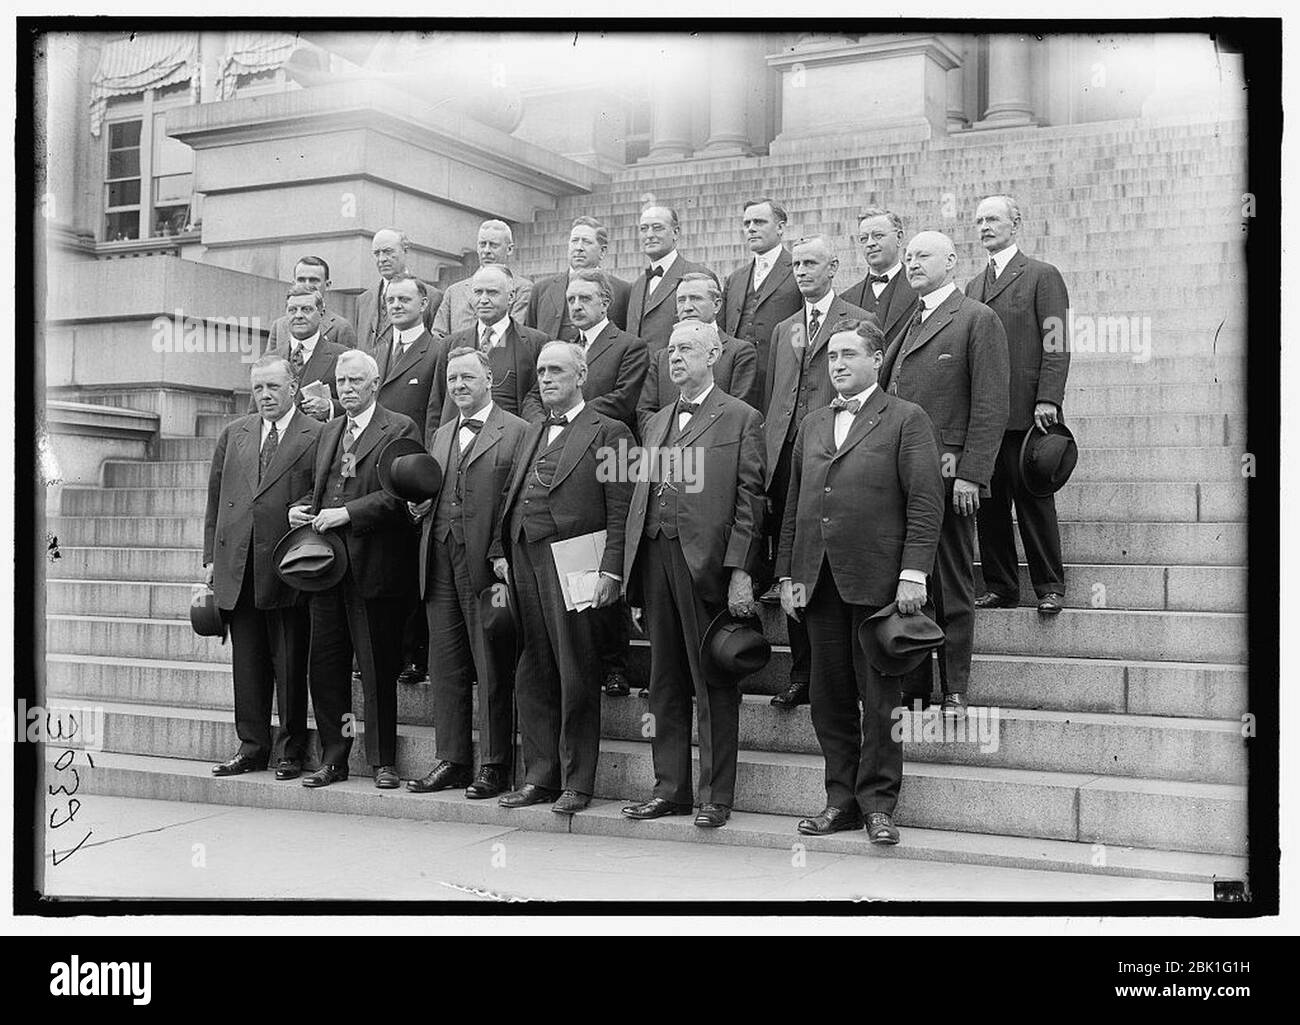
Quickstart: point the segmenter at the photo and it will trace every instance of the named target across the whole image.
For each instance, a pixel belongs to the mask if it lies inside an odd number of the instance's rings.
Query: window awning
[[[220,62],[217,98],[224,101],[234,95],[238,77],[277,69],[287,61],[299,43],[298,36],[280,33],[256,32],[238,32],[229,34],[225,51]]]
[[[91,133],[99,136],[110,98],[140,93],[147,89],[164,87],[190,81],[192,90],[196,90],[199,79],[199,56],[198,37],[196,33],[141,33],[106,45],[91,83]]]

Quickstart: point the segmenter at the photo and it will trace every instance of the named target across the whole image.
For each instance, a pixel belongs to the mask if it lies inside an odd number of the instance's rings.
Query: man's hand
[[[731,573],[727,596],[728,610],[733,616],[742,617],[751,617],[757,614],[757,610],[753,590],[753,583],[749,574],[742,569],[734,568]]]
[[[1033,417],[1036,427],[1045,434],[1049,427],[1059,422],[1060,414],[1059,409],[1054,403],[1046,402],[1037,402],[1034,409]]]
[[[428,499],[417,504],[407,501],[407,506],[408,512],[413,519],[418,521],[428,514],[432,507],[432,499]]]
[[[491,562],[493,572],[499,581],[509,583],[509,570],[508,561],[504,558],[493,558]]]
[[[788,617],[800,622],[802,618],[799,610],[803,608],[806,602],[806,595],[801,585],[797,590],[792,580],[787,579],[781,582],[780,600],[783,611]]]
[[[953,496],[953,503],[954,511],[960,515],[972,515],[978,510],[980,503],[980,487],[976,484],[959,478],[954,481]]]
[[[345,507],[337,507],[321,510],[312,521],[313,530],[320,533],[346,525],[350,522],[350,515]]]
[[[302,400],[301,407],[304,412],[319,420],[328,420],[332,412],[332,404],[330,400],[319,396],[305,396]]]
[[[927,589],[925,584],[907,580],[900,579],[897,586],[896,601],[898,612],[903,615],[910,615],[918,613],[926,601]]]
[[[310,507],[305,505],[291,507],[288,512],[288,519],[290,526],[295,528],[311,522],[314,517],[310,511]]]
[[[604,608],[612,605],[618,600],[621,590],[620,582],[602,574],[598,580],[594,591],[593,608]]]
[[[205,585],[210,588],[213,586],[214,578],[214,563],[205,564]]]
[[[644,613],[642,607],[632,606],[630,609],[631,619],[637,631],[644,635],[646,633],[644,622]]]

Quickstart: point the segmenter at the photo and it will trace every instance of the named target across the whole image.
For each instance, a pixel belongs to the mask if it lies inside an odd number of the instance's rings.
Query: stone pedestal
[[[960,65],[960,57],[946,41],[936,36],[863,36],[860,41],[846,45],[811,46],[768,57],[768,64],[782,72],[782,131],[775,142],[918,125],[933,133],[945,133],[948,119],[948,72]]]
[[[1031,59],[1030,42],[1027,37],[1012,35],[994,35],[990,37],[988,71],[988,107],[983,118],[972,126],[977,129],[986,129],[1029,126],[1034,124],[1031,94]]]
[[[535,144],[569,159],[605,172],[620,170],[625,166],[629,108],[626,97],[600,86],[590,85],[574,89],[564,88],[531,89],[523,94],[523,119],[513,133],[514,137]]]

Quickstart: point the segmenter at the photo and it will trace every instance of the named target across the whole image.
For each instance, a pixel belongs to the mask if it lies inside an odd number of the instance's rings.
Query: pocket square
[[[947,359],[952,359],[952,353],[942,353],[938,355],[937,360],[940,361]]]
[[[413,378],[408,381],[408,385],[419,385],[419,378]]]

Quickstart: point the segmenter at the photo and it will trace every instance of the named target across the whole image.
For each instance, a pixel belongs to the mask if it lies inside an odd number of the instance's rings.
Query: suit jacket
[[[1007,336],[1010,372],[1009,412],[1006,430],[1026,430],[1033,426],[1033,412],[1036,402],[1049,402],[1062,407],[1070,360],[1069,348],[1064,344],[1069,302],[1066,286],[1057,268],[1018,251],[986,293],[984,273],[966,283],[965,294],[987,305],[998,315]],[[1053,337],[1060,340],[1060,346],[1047,346],[1044,341]]]
[[[421,426],[425,422],[431,389],[435,379],[435,364],[438,341],[425,329],[417,339],[410,344],[401,358],[390,363],[392,354],[392,332],[388,332],[388,344],[370,351],[380,368],[380,384],[375,401],[386,409],[403,414]]]
[[[327,385],[330,392],[332,407],[331,416],[338,416],[344,411],[337,398],[336,365],[338,356],[347,350],[343,345],[320,338],[317,342],[310,357],[304,365],[299,381],[299,388],[313,382],[319,382]],[[292,336],[289,344],[274,349],[266,354],[290,359],[292,348]],[[249,412],[255,412],[255,404],[250,396]]]
[[[758,302],[748,338],[756,347],[758,360],[757,371],[760,388],[769,364],[769,347],[773,330],[781,322],[803,309],[803,300],[793,277],[791,254],[783,247],[776,256],[776,261],[758,291]],[[753,274],[754,261],[752,259],[728,276],[723,291],[723,301],[717,319],[720,329],[731,335],[737,335],[744,306],[746,293]]]
[[[295,605],[303,595],[282,581],[274,571],[271,555],[275,546],[289,529],[288,508],[310,487],[322,423],[296,410],[278,443],[277,451],[259,484],[262,417],[257,414],[245,416],[227,426],[218,439],[210,470],[204,532],[203,563],[214,565],[213,589],[219,608],[234,609],[243,587],[248,561],[252,560],[255,607],[265,609]]]
[[[812,598],[824,558],[828,560],[836,587],[846,603],[880,607],[895,600],[900,572],[905,569],[931,574],[944,512],[945,497],[938,454],[928,419],[921,408],[876,388],[856,415],[843,445],[837,451],[834,444],[835,410],[828,407],[812,412],[800,425],[792,458],[792,470],[775,567],[776,578],[788,577],[805,587],[808,600]]]
[[[884,335],[887,347],[906,329],[909,317],[914,311],[919,298],[906,277],[906,272],[900,268],[877,298],[865,277],[841,294],[846,301],[863,309],[874,316]]]
[[[583,387],[584,400],[597,412],[621,421],[634,431],[637,427],[637,404],[642,392],[649,361],[646,344],[643,340],[617,328],[611,323],[606,326],[587,350],[587,377]]]
[[[644,340],[651,354],[666,345],[676,320],[675,293],[681,278],[687,273],[698,272],[708,274],[716,280],[716,275],[704,265],[687,260],[679,252],[676,259],[646,301],[647,275],[644,270],[631,284],[628,298],[627,317],[627,331]]]
[[[549,340],[561,338],[561,326],[567,322],[567,303],[566,296],[570,273],[566,270],[559,273],[539,278],[533,285],[529,299],[525,322],[530,327],[542,331]],[[613,297],[607,312],[608,319],[620,329],[626,329],[628,302],[630,287],[628,283],[612,275],[608,275],[613,293]]]
[[[510,483],[517,452],[528,428],[528,423],[494,404],[459,472],[465,512],[464,519],[466,556],[473,590],[478,594],[497,580],[491,570],[490,559],[506,556],[498,527],[502,515],[505,492]],[[458,416],[438,429],[431,438],[429,451],[441,468],[444,480],[449,479],[456,453],[455,437],[459,430]],[[429,561],[434,514],[432,510],[424,517],[419,550],[419,584],[421,597],[428,598]]]
[[[715,384],[725,392],[757,408],[759,400],[757,393],[757,355],[754,343],[722,334],[722,348],[713,369]],[[668,367],[668,353],[666,347],[659,350],[650,361],[637,409],[640,436],[646,439],[645,426],[654,413],[678,399],[679,389],[672,383]]]
[[[558,541],[601,530],[607,530],[606,547],[599,570],[619,576],[623,571],[624,541],[632,485],[623,474],[615,474],[614,479],[602,482],[598,474],[603,452],[630,451],[633,444],[631,433],[623,423],[599,413],[586,405],[564,433],[556,475],[549,489],[549,510],[557,531],[549,540]],[[530,424],[519,448],[499,526],[504,544],[513,542],[513,535],[507,536],[522,487],[548,430],[544,421]]]
[[[677,444],[694,452],[692,468],[700,488],[684,487],[678,492],[679,542],[693,582],[707,605],[725,604],[731,568],[754,573],[760,552],[764,503],[764,457],[761,416],[753,407],[715,386],[691,419]],[[653,491],[660,474],[638,474],[628,514],[623,572],[625,588],[634,604],[640,604],[640,581],[633,572]],[[646,454],[653,464],[655,451],[664,447],[677,422],[676,403],[657,411],[648,421],[645,434]]]
[[[504,378],[493,382],[492,394],[495,404],[529,422],[535,422],[545,415],[537,384],[536,367],[538,354],[549,338],[541,332],[521,325],[512,318],[503,338],[503,343],[513,355],[513,370]],[[430,439],[438,427],[459,414],[447,389],[446,374],[449,353],[460,346],[478,347],[478,325],[477,320],[474,326],[436,341],[433,381],[423,419],[426,438]]]
[[[421,440],[419,428],[407,417],[375,405],[373,417],[354,444],[355,476],[345,481],[345,504],[351,521],[338,530],[346,546],[353,578],[362,599],[414,597],[417,585],[416,556],[417,538],[403,502],[383,491],[377,472],[378,456],[389,441],[402,436]],[[348,420],[340,415],[323,427],[317,447],[312,492],[294,504],[308,504],[314,514],[323,508],[331,467]]]
[[[370,351],[381,345],[391,345],[392,333],[386,310],[377,310],[378,289],[377,285],[364,291],[358,296],[356,308],[356,338],[360,348]],[[443,298],[443,292],[430,282],[424,281],[425,290],[429,303],[423,318],[425,328],[433,333],[434,316]],[[376,320],[378,316],[383,317],[376,332]]]
[[[919,404],[930,416],[941,452],[945,477],[961,478],[987,489],[1008,419],[1009,370],[1006,334],[998,317],[986,306],[956,289],[926,318],[906,351],[907,333],[903,333],[887,350],[880,374],[890,393]]]
[[[356,333],[350,321],[327,309],[323,315],[320,331],[321,340],[341,345],[345,348],[356,348]],[[272,350],[290,345],[292,341],[288,315],[282,315],[273,322],[269,333],[268,344],[268,352]]]
[[[471,278],[465,278],[449,286],[436,309],[431,330],[436,334],[445,336],[476,327],[478,320],[471,289]],[[516,292],[509,308],[509,316],[521,325],[526,322],[532,283],[529,279],[515,275]]]
[[[799,371],[801,356],[790,343],[794,325],[805,326],[803,307],[779,324],[772,332],[767,388],[765,425],[767,485],[771,484],[783,446],[789,434],[792,423],[796,425],[815,410],[828,405],[837,396],[830,380],[826,350],[833,324],[841,318],[866,318],[866,312],[848,303],[837,294],[819,328],[818,333],[812,344],[803,378],[806,400],[801,400]]]

